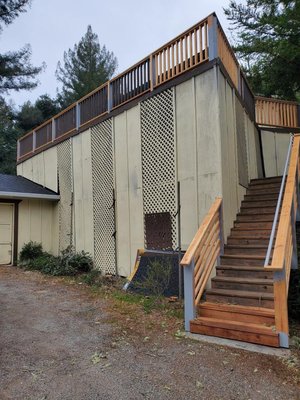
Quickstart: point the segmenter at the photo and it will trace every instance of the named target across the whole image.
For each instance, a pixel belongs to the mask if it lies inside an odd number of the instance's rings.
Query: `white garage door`
[[[13,227],[13,213],[14,205],[10,204],[0,203],[0,265],[11,264],[12,260],[12,249]]]

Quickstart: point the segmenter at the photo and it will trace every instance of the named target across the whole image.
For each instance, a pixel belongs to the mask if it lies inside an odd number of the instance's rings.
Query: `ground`
[[[181,336],[182,320],[171,309],[146,310],[139,304],[125,302],[122,295],[108,290],[94,290],[76,280],[46,277],[36,272],[24,271],[15,267],[0,267],[0,400],[45,400],[148,399],[194,399],[259,400],[300,399],[300,376],[298,361],[299,355],[295,349],[289,357],[284,359],[190,340]]]

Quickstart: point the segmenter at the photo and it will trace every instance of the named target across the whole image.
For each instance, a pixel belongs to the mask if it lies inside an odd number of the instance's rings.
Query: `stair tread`
[[[272,293],[262,292],[246,291],[242,290],[222,289],[215,288],[211,289],[207,289],[205,294],[211,294],[222,295],[230,297],[237,297],[256,298],[254,299],[261,298],[273,300],[274,299],[274,295]]]
[[[255,255],[240,254],[236,255],[232,254],[225,254],[220,257],[222,258],[226,258],[243,259],[255,259],[264,260],[265,258],[265,256]]]
[[[256,271],[260,271],[269,272],[271,271],[265,271],[265,268],[262,266],[251,266],[243,265],[239,266],[233,265],[220,265],[216,267],[218,268],[217,269],[237,270],[249,270],[254,272]]]
[[[268,245],[264,245],[246,244],[240,244],[242,245],[236,244],[228,244],[224,246],[227,248],[235,248],[256,249],[267,249],[268,247]]]
[[[270,309],[261,307],[247,306],[233,304],[219,303],[215,303],[206,301],[204,302],[199,304],[199,309],[219,310],[237,313],[253,314],[258,315],[268,316],[272,317],[276,315],[274,309]]]
[[[205,317],[198,317],[191,321],[195,324],[204,324],[210,326],[219,327],[224,329],[228,329],[241,331],[259,333],[259,332],[273,336],[279,335],[274,331],[272,327],[261,324],[248,323],[244,322],[239,322],[231,320],[227,320],[225,321],[221,319]]]
[[[273,279],[261,278],[253,278],[233,277],[229,277],[217,276],[213,278],[211,278],[215,281],[220,281],[237,283],[241,283],[258,284],[268,284],[272,285],[273,283]]]

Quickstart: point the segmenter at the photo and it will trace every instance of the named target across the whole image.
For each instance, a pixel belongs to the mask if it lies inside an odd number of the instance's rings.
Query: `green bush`
[[[22,263],[25,263],[35,259],[42,256],[43,254],[43,250],[42,245],[43,244],[32,241],[29,242],[25,244],[24,244],[20,252],[19,258]]]
[[[20,264],[30,270],[37,270],[45,274],[56,276],[72,276],[91,271],[93,266],[93,261],[91,256],[87,253],[83,251],[76,253],[72,247],[68,247],[66,250],[62,251],[60,256],[56,257],[46,252],[43,252],[42,245],[34,242],[30,242],[24,245],[20,253]]]

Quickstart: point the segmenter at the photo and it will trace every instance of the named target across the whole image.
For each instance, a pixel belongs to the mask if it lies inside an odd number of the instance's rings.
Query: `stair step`
[[[268,279],[272,279],[273,277],[273,272],[271,271],[266,271],[264,267],[249,266],[233,265],[223,265],[221,266],[217,266],[216,269],[217,276],[236,277],[247,278]]]
[[[262,178],[252,179],[250,183],[252,185],[258,185],[260,184],[280,182],[282,181],[282,176],[273,176],[275,177]]]
[[[273,293],[269,293],[249,291],[232,290],[220,289],[215,289],[213,288],[206,291],[206,300],[209,302],[222,303],[242,305],[248,306],[261,307],[272,309],[274,309],[274,297]]]
[[[241,204],[241,208],[248,208],[267,207],[276,207],[278,199],[274,200],[272,199],[268,199],[270,200],[261,200],[263,201],[255,200],[248,200],[250,201],[243,200]]]
[[[250,194],[247,193],[244,197],[244,201],[267,201],[272,200],[277,202],[278,198],[278,193],[270,193],[266,192],[268,193]]]
[[[242,204],[240,211],[241,214],[244,215],[265,215],[272,214],[274,218],[274,215],[276,210],[276,206],[268,206],[250,207],[246,207]]]
[[[254,255],[245,255],[241,254],[237,255],[227,255],[225,254],[221,256],[221,265],[246,265],[259,266],[264,266],[265,256],[258,255],[260,256]]]
[[[230,237],[245,237],[245,236],[249,237],[269,239],[270,237],[271,232],[271,228],[266,229],[262,228],[258,229],[250,229],[236,228],[232,228]]]
[[[251,246],[260,245],[264,246],[268,246],[269,242],[269,235],[265,237],[254,237],[246,235],[244,236],[229,236],[227,240],[227,245]]]
[[[230,320],[249,323],[260,324],[264,324],[267,326],[274,326],[275,322],[275,315],[274,310],[265,308],[244,306],[229,304],[212,303],[208,302],[204,302],[199,304],[198,309],[198,315],[201,317],[206,317],[226,320]]]
[[[237,290],[250,291],[268,293],[273,293],[273,279],[246,278],[240,277],[227,277],[217,276],[212,279],[211,284],[212,282],[212,288],[216,289]]]
[[[256,184],[258,183],[250,183],[248,189],[249,187],[249,190],[255,189],[260,190],[265,190],[267,191],[272,190],[274,189],[280,191],[281,181],[278,182],[271,182]]]
[[[261,324],[256,324],[244,323],[233,321],[225,321],[221,319],[200,317],[190,321],[190,329],[192,333],[204,334],[206,335],[215,336],[254,343],[262,344],[275,347],[279,347],[279,338],[277,333],[270,327],[265,326]]]
[[[247,188],[246,195],[254,196],[252,195],[276,195],[278,198],[279,192],[279,188],[277,189],[273,188],[269,189],[261,188],[249,188],[248,190]]]
[[[253,214],[248,214],[241,213],[237,214],[237,221],[240,222],[251,222],[258,221],[269,222],[273,222],[274,218],[274,213]]]
[[[225,250],[224,254],[227,255],[244,255],[244,256],[248,255],[253,256],[265,256],[267,251],[268,246],[266,245],[232,245],[229,244],[225,245]]]
[[[272,228],[273,220],[271,221],[253,221],[255,222],[249,221],[236,221],[234,222],[234,226],[235,228],[239,228],[243,230],[255,230],[260,229],[267,230],[267,229],[271,230]]]

